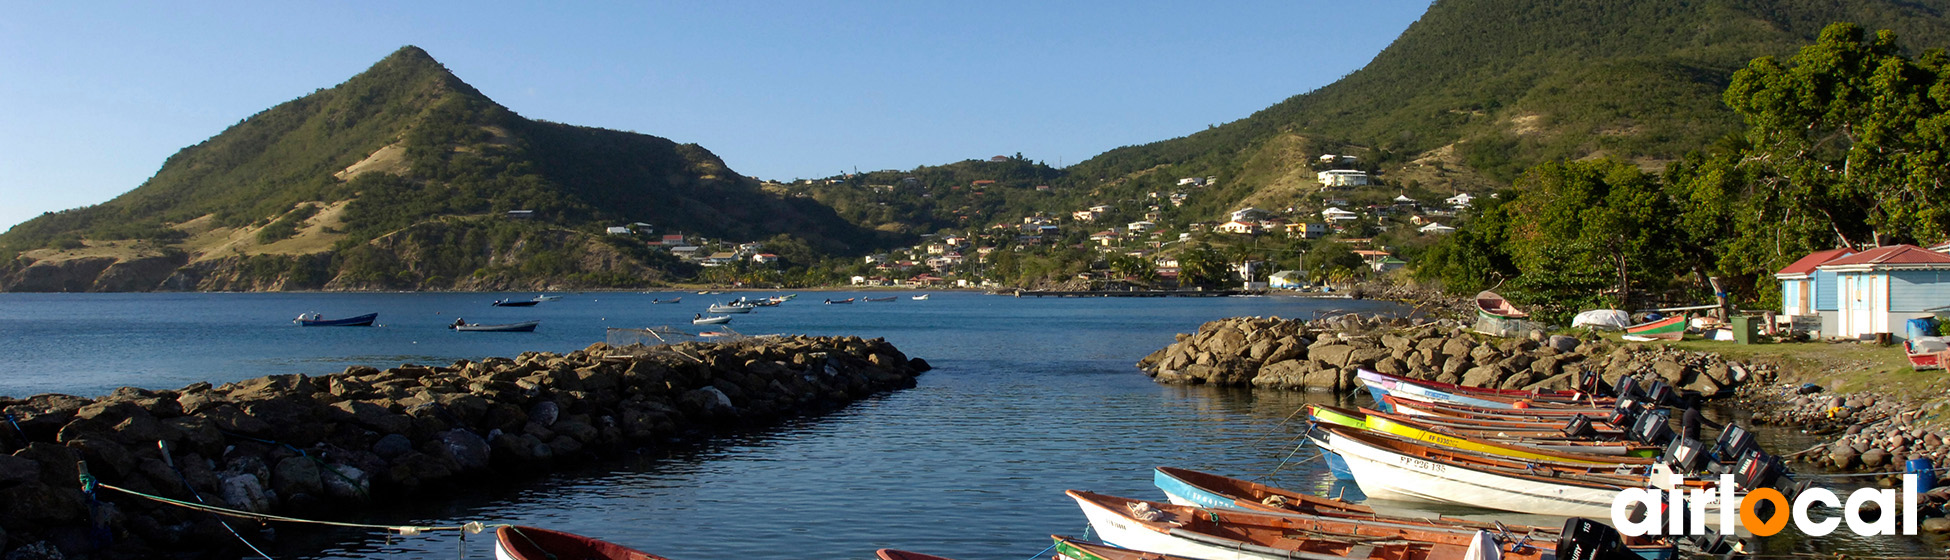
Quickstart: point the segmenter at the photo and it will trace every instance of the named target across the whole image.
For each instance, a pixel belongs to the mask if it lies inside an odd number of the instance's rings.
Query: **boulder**
[[[1652,365],[1654,373],[1674,387],[1682,387],[1686,371],[1685,367],[1672,359],[1663,357],[1656,360]]]
[[[1349,364],[1349,358],[1356,350],[1352,345],[1336,344],[1312,348],[1308,353],[1309,358],[1319,364],[1329,367],[1337,368]]]
[[[313,458],[305,456],[294,456],[278,461],[272,473],[272,489],[280,496],[287,499],[300,494],[318,496],[323,493],[324,487],[320,477],[320,470],[317,463]]]
[[[485,439],[467,430],[455,429],[439,433],[437,437],[439,448],[463,471],[481,470],[489,466],[491,447]]]
[[[1479,366],[1471,369],[1462,376],[1460,384],[1473,387],[1495,387],[1500,381],[1504,374],[1497,366],[1489,366]]]
[[[1551,335],[1548,340],[1547,347],[1551,348],[1560,353],[1568,353],[1573,352],[1578,348],[1580,341],[1575,337],[1564,335]]]

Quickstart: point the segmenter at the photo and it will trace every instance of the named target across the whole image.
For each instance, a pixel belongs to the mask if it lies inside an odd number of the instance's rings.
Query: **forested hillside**
[[[645,222],[653,230],[746,241],[786,234],[826,253],[844,254],[884,244],[895,238],[854,226],[814,200],[765,192],[757,180],[737,174],[705,148],[641,134],[528,120],[503,107],[460,80],[418,48],[406,47],[342,84],[275,106],[169,158],[155,176],[131,191],[99,205],[43,215],[0,235],[0,247],[6,250],[16,277],[35,264],[54,265],[77,257],[123,261],[159,257],[184,265],[218,259],[258,261],[238,269],[271,272],[256,284],[286,287],[466,287],[461,279],[477,273],[520,284],[592,272],[567,266],[532,266],[516,247],[554,230],[600,236],[605,226]],[[451,261],[484,265],[428,276],[390,258],[348,258],[396,245],[379,240],[432,221],[475,232],[475,245],[422,248]],[[648,264],[639,244],[620,252],[634,264],[595,274],[627,285],[653,281],[665,266]],[[530,210],[534,219],[513,223],[501,217],[510,210]],[[603,240],[563,241],[577,247]],[[332,258],[292,259],[326,253]]]

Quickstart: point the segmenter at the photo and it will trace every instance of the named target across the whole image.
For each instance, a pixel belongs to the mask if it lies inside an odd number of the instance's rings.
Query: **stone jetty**
[[[103,483],[137,492],[255,512],[334,519],[466,485],[490,483],[597,458],[684,442],[725,430],[762,427],[790,417],[827,412],[874,393],[910,387],[929,366],[880,339],[849,337],[783,337],[738,342],[614,348],[601,343],[568,354],[536,353],[435,366],[355,367],[328,376],[276,375],[215,386],[203,382],[176,390],[119,389],[98,399],[48,393],[23,399],[0,398],[0,411],[14,421],[0,424],[0,559],[233,556],[238,542],[209,515],[104,489],[86,496],[78,483],[78,464]],[[251,536],[257,523],[231,521]]]
[[[1511,339],[1475,334],[1457,321],[1392,318],[1351,314],[1308,321],[1281,318],[1239,317],[1206,322],[1194,333],[1178,334],[1176,342],[1142,359],[1137,366],[1161,384],[1208,384],[1316,391],[1347,392],[1357,390],[1356,371],[1363,368],[1394,375],[1468,386],[1531,390],[1571,389],[1580,371],[1594,371],[1610,381],[1628,373],[1643,380],[1660,379],[1677,388],[1712,395],[1727,394],[1753,379],[1773,379],[1774,367],[1729,361],[1716,354],[1675,350],[1660,345],[1618,344],[1588,336],[1583,338],[1561,335]]]

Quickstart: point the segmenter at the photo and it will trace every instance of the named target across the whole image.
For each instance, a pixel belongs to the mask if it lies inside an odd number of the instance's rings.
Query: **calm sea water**
[[[1329,495],[1361,498],[1358,488],[1333,481],[1311,450],[1292,446],[1303,425],[1288,418],[1303,404],[1332,398],[1298,393],[1155,385],[1133,368],[1134,361],[1209,320],[1246,314],[1306,318],[1330,311],[1393,312],[1390,304],[1272,297],[1205,299],[1029,299],[941,292],[924,301],[823,306],[820,300],[880,294],[807,292],[796,301],[736,318],[730,326],[746,334],[789,333],[883,337],[935,366],[915,387],[863,401],[837,413],[696,446],[660,449],[529,480],[480,486],[456,498],[369,515],[367,523],[452,525],[470,521],[544,526],[603,538],[680,560],[735,558],[871,558],[875,547],[903,548],[968,560],[1025,559],[1046,547],[1049,534],[1083,535],[1085,520],[1062,490],[1074,488],[1156,500],[1149,469],[1163,464],[1196,468]],[[688,319],[722,295],[587,293],[525,309],[490,308],[490,300],[528,294],[0,294],[1,395],[51,392],[96,395],[124,385],[169,389],[198,381],[221,382],[275,373],[329,374],[354,364],[438,363],[538,350],[565,352],[605,339],[604,327],[689,326]],[[462,542],[451,535],[387,539],[364,533],[281,530],[270,548],[278,558],[491,558],[486,535]],[[1886,539],[1867,542],[1781,540],[1782,548],[1889,553],[1925,552],[1928,544]],[[380,311],[380,328],[297,328],[289,319],[312,310],[331,318]],[[454,333],[443,328],[457,316],[484,323],[542,320],[533,334]],[[1450,508],[1437,512],[1552,526],[1562,521]],[[681,305],[648,304],[682,295]]]

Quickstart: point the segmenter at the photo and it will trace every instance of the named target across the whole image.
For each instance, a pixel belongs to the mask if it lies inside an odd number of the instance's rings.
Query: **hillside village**
[[[1068,212],[1030,211],[1008,213],[1010,204],[984,209],[978,203],[1010,196],[1051,196],[1051,186],[1022,178],[968,179],[981,173],[958,173],[954,182],[887,171],[765,185],[831,201],[860,196],[877,211],[908,204],[943,216],[948,225],[916,236],[917,242],[907,247],[812,263],[783,261],[762,242],[718,240],[680,234],[650,235],[646,224],[609,227],[609,234],[645,237],[645,243],[705,269],[724,268],[746,271],[812,266],[831,272],[834,283],[863,286],[987,288],[1055,286],[1094,289],[1159,289],[1226,288],[1331,291],[1367,277],[1390,273],[1408,265],[1403,250],[1431,243],[1464,219],[1476,195],[1461,193],[1443,199],[1414,199],[1385,181],[1378,170],[1360,168],[1356,155],[1320,155],[1311,194],[1279,208],[1240,207],[1216,216],[1187,211],[1187,205],[1221,184],[1218,176],[1181,177],[1137,198],[1080,197],[1077,209]],[[1024,264],[1031,260],[1047,263],[1063,274],[1025,275]],[[1007,164],[1012,158],[998,156],[971,164]]]

